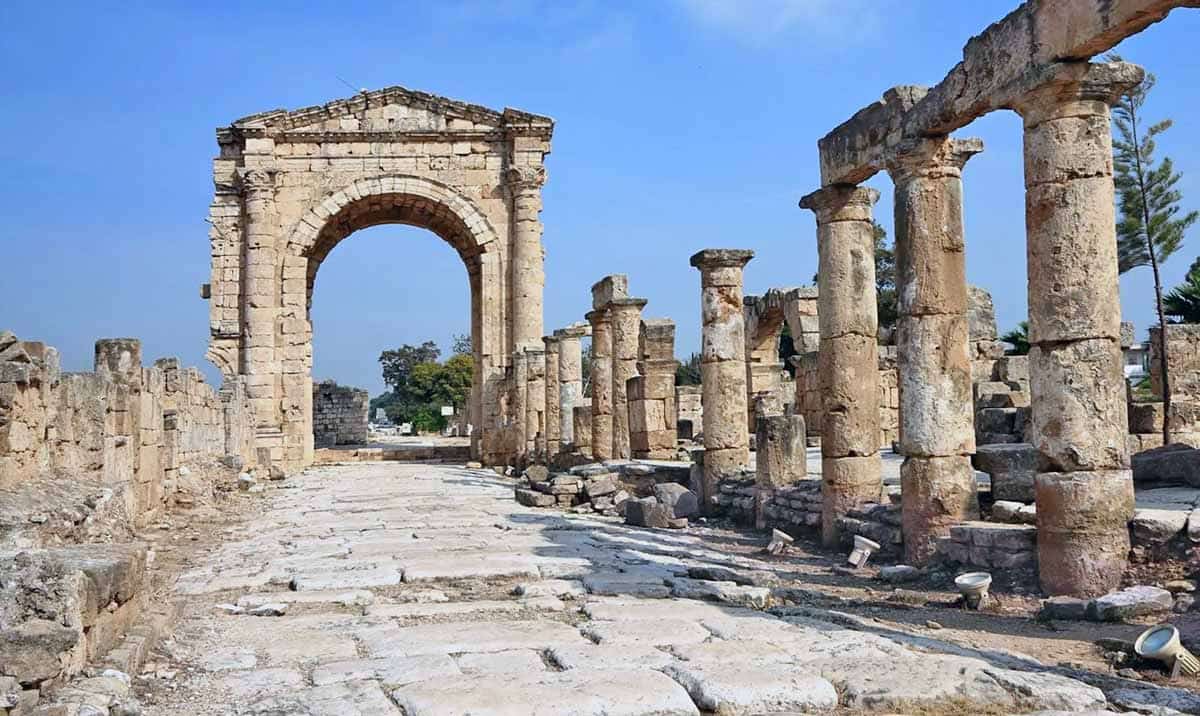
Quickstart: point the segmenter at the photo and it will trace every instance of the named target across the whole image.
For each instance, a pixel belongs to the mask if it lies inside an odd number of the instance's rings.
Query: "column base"
[[[876,454],[867,456],[828,457],[822,458],[822,542],[827,547],[838,546],[841,536],[837,526],[837,519],[844,516],[855,508],[867,503],[881,503],[883,498],[880,455]]]
[[[1134,510],[1134,494],[1131,470],[1106,470],[1089,472],[1045,473],[1037,475],[1035,484],[1037,511],[1039,575],[1043,591],[1052,596],[1094,597],[1102,595],[1119,586],[1127,565],[1130,546],[1128,524]]]
[[[937,538],[948,536],[952,525],[979,517],[977,490],[975,473],[969,456],[928,457],[908,456],[901,465],[902,505],[902,526],[906,563],[916,566],[924,566],[935,556]]]

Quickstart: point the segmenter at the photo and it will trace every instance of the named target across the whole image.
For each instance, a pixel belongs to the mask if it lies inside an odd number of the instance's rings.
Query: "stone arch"
[[[774,391],[781,389],[781,375],[785,367],[778,357],[778,348],[783,326],[788,324],[797,351],[802,354],[816,348],[816,290],[812,287],[774,288],[759,296],[746,296],[743,301],[744,306],[748,403],[748,422],[751,433],[755,428],[754,398],[756,393]],[[783,403],[794,400],[791,395],[780,396]]]
[[[513,353],[541,343],[543,275],[540,214],[544,166],[554,122],[548,118],[511,109],[499,111],[393,86],[293,112],[281,110],[248,116],[217,132],[221,153],[214,161],[215,196],[210,211],[212,262],[209,356],[227,377],[244,381],[255,416],[257,457],[293,470],[312,462],[311,328],[310,307],[313,285],[320,264],[337,244],[357,230],[382,223],[401,223],[428,229],[454,247],[466,266],[471,294],[471,331],[476,370],[471,407],[474,455],[491,463],[508,461],[502,446],[491,448],[488,437],[519,416],[504,415],[501,401]]]

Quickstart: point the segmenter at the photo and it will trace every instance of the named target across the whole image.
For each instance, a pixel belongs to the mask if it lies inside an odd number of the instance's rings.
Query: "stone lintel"
[[[743,267],[754,257],[754,251],[746,249],[704,249],[691,256],[690,265],[702,270],[726,267]]]
[[[863,109],[818,141],[822,184],[859,183],[885,168],[886,152],[903,138],[949,134],[988,112],[1003,108],[1022,93],[1013,88],[1030,87],[1026,80],[1045,71],[1047,66],[1066,61],[1084,61],[1115,47],[1122,40],[1163,19],[1174,8],[1200,6],[1197,0],[1058,0],[1054,2],[1027,2],[968,42],[963,51],[963,60],[953,67],[942,81],[932,88],[899,87],[889,90],[881,100]]]
[[[558,340],[587,337],[591,335],[591,328],[589,323],[577,323],[564,328],[555,330],[553,335]]]
[[[641,310],[647,305],[649,299],[629,297],[615,299],[609,303],[609,307],[611,311],[623,310],[623,311],[632,309]]]

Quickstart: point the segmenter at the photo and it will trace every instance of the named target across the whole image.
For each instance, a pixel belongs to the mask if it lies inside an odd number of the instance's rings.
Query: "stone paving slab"
[[[252,523],[228,531],[226,543],[178,581],[176,592],[188,603],[175,658],[195,666],[190,677],[145,710],[146,716],[228,714],[425,714],[621,716],[788,713],[840,710],[852,713],[998,709],[1082,712],[1104,708],[1104,695],[1090,686],[1054,674],[1007,670],[927,638],[918,646],[824,620],[820,609],[783,617],[743,606],[763,607],[764,593],[732,583],[731,575],[748,572],[772,579],[777,565],[748,555],[730,555],[700,533],[630,529],[611,520],[534,510],[514,503],[511,483],[491,473],[444,466],[364,463],[309,472],[286,481],[296,488],[264,492],[266,510]],[[228,616],[215,608],[218,601],[252,605],[279,601],[292,607],[281,617]]]

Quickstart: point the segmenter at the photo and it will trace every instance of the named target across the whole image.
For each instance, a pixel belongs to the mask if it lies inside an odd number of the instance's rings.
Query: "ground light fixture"
[[[1200,675],[1200,659],[1182,646],[1178,629],[1170,624],[1161,624],[1145,630],[1135,641],[1134,650],[1142,658],[1159,661],[1172,670],[1172,675],[1178,672],[1191,676]]]
[[[962,596],[967,607],[978,610],[986,600],[989,588],[992,582],[992,576],[986,572],[969,572],[955,577],[955,585]]]
[[[880,544],[860,535],[854,535],[854,547],[847,559],[848,563],[855,568],[863,567],[873,553],[881,548]]]

